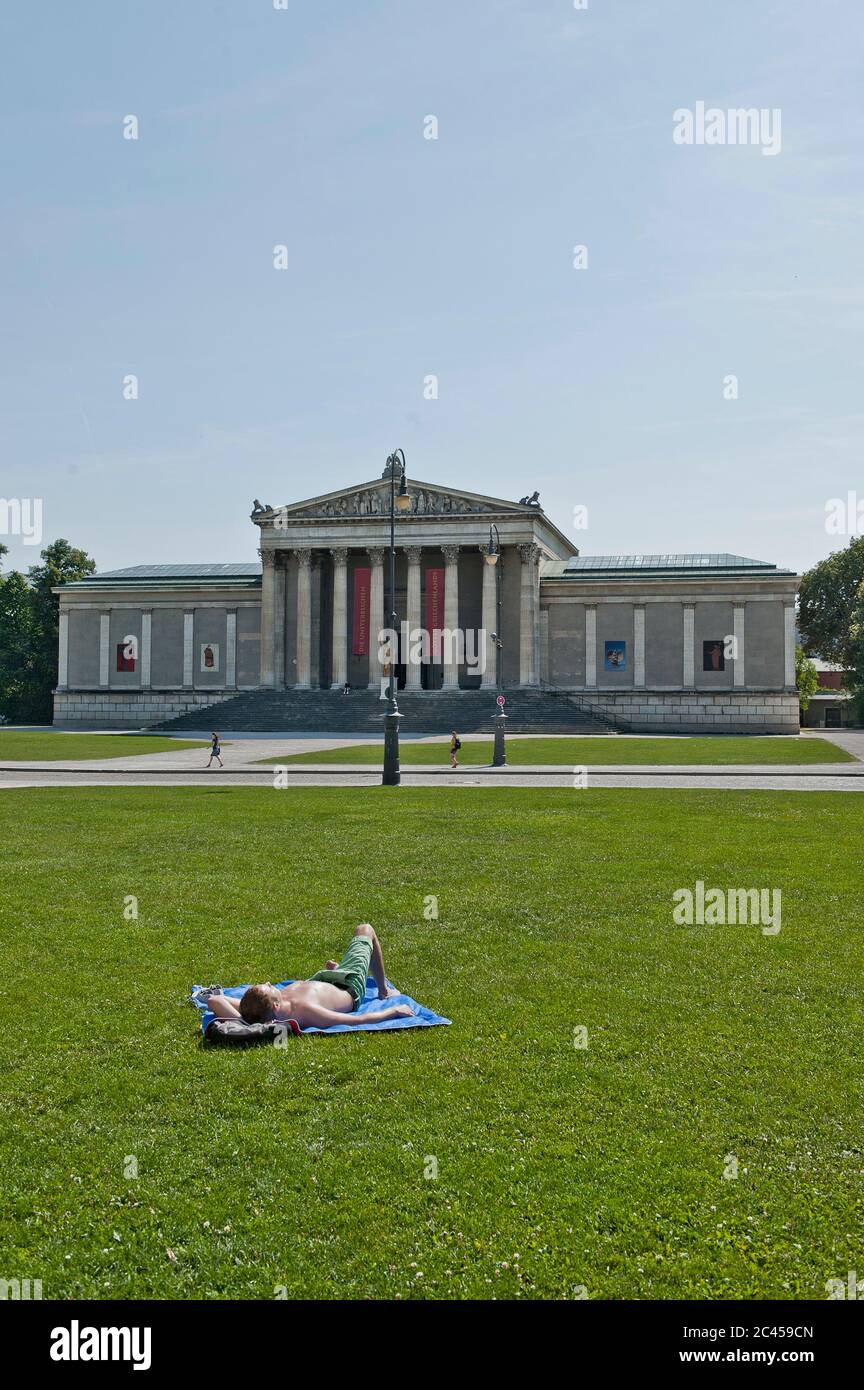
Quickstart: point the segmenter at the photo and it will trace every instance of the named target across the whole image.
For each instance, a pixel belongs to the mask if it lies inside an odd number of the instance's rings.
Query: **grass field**
[[[0,761],[62,761],[102,759],[164,752],[206,746],[201,740],[181,740],[155,735],[127,735],[73,734],[16,730],[0,731]]]
[[[507,741],[507,761],[509,765],[551,764],[560,765],[584,765],[805,764],[857,761],[851,754],[827,740],[808,738],[735,737],[737,736],[670,738],[512,738]],[[383,763],[383,739],[375,743],[355,745],[261,761],[286,763],[357,764],[378,765]],[[431,745],[401,741],[400,760],[402,765],[447,765],[449,761],[449,738]],[[492,762],[493,744],[491,740],[465,742],[458,756],[461,765],[488,765]]]
[[[864,1144],[861,1007],[864,804],[860,798],[779,793],[486,791],[310,789],[294,791],[203,789],[19,789],[0,798],[0,938],[8,968],[1,984],[7,1035],[2,1085],[0,1242],[4,1277],[42,1278],[45,1297],[271,1298],[279,1287],[302,1298],[572,1298],[583,1287],[591,1298],[823,1298],[825,1281],[862,1267]],[[199,1045],[195,1010],[183,999],[193,981],[232,983],[310,973],[367,917],[379,928],[394,982],[454,1020],[452,1028],[298,1039],[286,1049],[211,1052]],[[710,885],[782,888],[784,925],[776,937],[751,926],[675,927],[670,895],[700,878]],[[123,917],[128,896],[137,897],[138,920]],[[587,1027],[588,1048],[576,1048],[574,1028]]]

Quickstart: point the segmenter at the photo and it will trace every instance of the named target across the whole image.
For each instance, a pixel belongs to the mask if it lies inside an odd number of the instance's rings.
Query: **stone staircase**
[[[383,735],[383,721],[387,706],[374,691],[357,690],[346,696],[339,691],[321,690],[302,691],[259,688],[153,725],[152,729],[201,731],[216,727],[220,732],[333,733]],[[462,690],[455,692],[398,692],[402,734],[447,734],[454,728],[459,732],[492,732],[492,719],[496,712],[496,691]],[[508,733],[609,734],[609,725],[581,710],[565,696],[538,690],[505,690]]]

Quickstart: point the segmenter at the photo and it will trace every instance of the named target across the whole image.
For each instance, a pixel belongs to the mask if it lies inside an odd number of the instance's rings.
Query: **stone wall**
[[[799,702],[796,694],[780,692],[655,692],[641,690],[629,692],[580,692],[572,697],[573,702],[587,712],[600,714],[629,727],[635,732],[690,733],[797,733],[799,728]]]
[[[88,692],[54,692],[54,726],[61,729],[108,728],[124,728],[137,729],[187,713],[198,708],[202,709],[202,727],[209,727],[213,717],[203,717],[207,708],[235,698],[239,692],[161,692],[153,691],[124,693],[105,689],[94,689]]]

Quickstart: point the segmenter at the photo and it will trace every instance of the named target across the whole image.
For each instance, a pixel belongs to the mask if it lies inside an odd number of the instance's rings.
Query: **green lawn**
[[[0,987],[8,1035],[0,1101],[0,1233],[4,1277],[42,1278],[44,1298],[271,1298],[280,1285],[296,1298],[571,1298],[582,1285],[591,1298],[823,1298],[825,1281],[861,1268],[864,1152],[861,1007],[864,798],[842,794],[761,792],[400,789],[92,789],[8,790],[0,799],[0,940],[7,963]],[[183,999],[192,981],[239,982],[314,971],[366,917],[381,931],[392,979],[455,1021],[451,1028],[299,1039],[286,1049],[212,1052],[199,1046],[195,1011]],[[776,937],[751,926],[674,926],[671,893],[700,879],[709,885],[781,888],[784,926]],[[129,894],[137,897],[138,920],[123,918]],[[585,1026],[589,1047],[574,1047],[574,1028]],[[439,917],[423,917],[432,894]]]
[[[858,761],[851,754],[828,740],[799,737],[730,736],[632,739],[613,736],[606,738],[512,738],[507,741],[507,761],[509,765],[551,764],[562,765],[631,765],[642,764],[681,765],[706,764],[803,764]],[[383,739],[377,742],[262,760],[267,763],[383,764]],[[449,765],[449,737],[434,744],[400,742],[401,765]],[[475,742],[464,742],[458,757],[461,765],[489,765],[492,760],[492,739]]]
[[[0,764],[6,761],[69,760],[88,760],[156,753],[206,746],[201,740],[182,740],[154,735],[142,735],[33,732],[22,730],[0,730]]]

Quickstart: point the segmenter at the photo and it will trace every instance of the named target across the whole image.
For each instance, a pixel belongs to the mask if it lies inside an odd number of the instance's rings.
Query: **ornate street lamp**
[[[501,573],[499,562],[501,551],[500,535],[496,525],[491,523],[488,546],[484,557],[486,563],[496,567],[496,631],[491,634],[491,639],[495,643],[496,661],[496,684],[500,695],[503,689],[503,648],[501,614]],[[505,739],[506,716],[503,709],[503,700],[498,706],[494,721],[494,743],[493,766],[504,766],[506,762]]]
[[[390,608],[390,639],[388,643],[389,682],[387,691],[388,709],[384,722],[385,728],[384,763],[382,785],[397,786],[401,780],[399,756],[399,723],[401,715],[398,709],[396,690],[396,653],[393,646],[396,639],[397,619],[395,596],[395,523],[396,511],[404,512],[410,508],[410,498],[407,488],[405,452],[398,448],[388,457],[385,471],[390,473],[390,545],[389,568]],[[397,492],[397,472],[399,477],[399,484]]]

